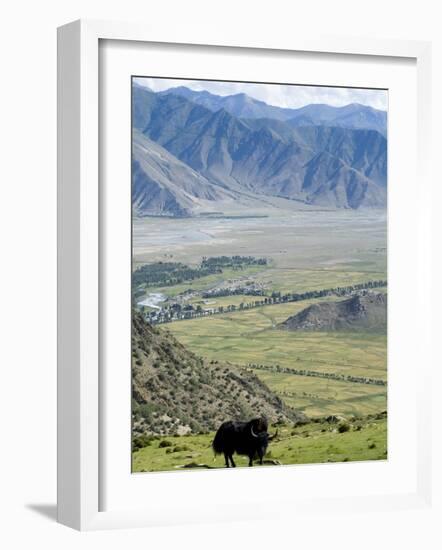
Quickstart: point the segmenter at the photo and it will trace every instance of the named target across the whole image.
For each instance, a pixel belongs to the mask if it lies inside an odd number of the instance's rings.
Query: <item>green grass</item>
[[[287,374],[271,373],[256,370],[257,375],[278,395],[289,405],[304,412],[308,417],[316,417],[328,414],[353,415],[357,416],[376,413],[387,409],[387,387],[345,382]]]
[[[332,462],[378,460],[387,459],[387,419],[370,419],[351,421],[350,430],[344,433],[338,433],[336,425],[325,422],[311,423],[295,428],[284,426],[279,428],[277,439],[270,444],[266,458],[277,461],[284,465]],[[224,467],[224,456],[214,457],[211,445],[214,433],[201,435],[164,437],[152,441],[150,445],[133,453],[133,472],[178,471],[184,466],[205,465],[211,467]],[[236,466],[247,466],[248,458],[235,455]],[[167,440],[172,445],[163,447],[162,440]]]

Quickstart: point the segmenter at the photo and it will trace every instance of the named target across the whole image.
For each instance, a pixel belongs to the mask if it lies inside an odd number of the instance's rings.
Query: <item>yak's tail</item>
[[[212,448],[214,452],[215,455],[223,453],[224,447],[224,440],[222,430],[218,430],[216,433],[212,443]]]

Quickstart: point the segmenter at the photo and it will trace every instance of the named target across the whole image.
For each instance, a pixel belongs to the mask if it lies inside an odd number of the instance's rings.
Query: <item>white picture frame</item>
[[[100,400],[100,339],[101,261],[99,161],[100,138],[99,131],[99,49],[101,40],[125,41],[129,44],[142,42],[225,47],[243,49],[305,52],[338,55],[408,58],[415,61],[417,68],[417,125],[419,195],[419,272],[419,307],[426,312],[431,309],[430,232],[430,211],[423,206],[431,204],[431,184],[428,173],[429,129],[431,110],[429,91],[431,48],[429,43],[338,37],[307,38],[299,35],[269,40],[250,31],[244,36],[235,36],[222,29],[218,36],[206,36],[204,29],[163,30],[156,24],[150,28],[143,25],[95,21],[76,21],[60,28],[58,32],[58,293],[58,521],[73,528],[84,530],[223,520],[260,518],[259,506],[253,511],[234,509],[231,514],[219,514],[219,509],[195,504],[185,514],[184,503],[177,502],[176,511],[183,507],[183,514],[166,513],[161,509],[123,507],[103,512],[100,500],[101,467]],[[431,389],[430,374],[432,363],[429,320],[420,325],[419,336],[426,345],[427,353],[416,388],[417,464],[417,489],[410,494],[396,493],[359,497],[357,503],[363,510],[427,507],[431,500],[430,399]],[[330,507],[330,500],[319,497],[303,503],[305,511]],[[354,506],[355,498],[339,498],[338,509],[344,513]]]

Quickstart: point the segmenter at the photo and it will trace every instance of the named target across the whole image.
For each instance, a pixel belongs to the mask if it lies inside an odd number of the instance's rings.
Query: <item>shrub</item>
[[[135,436],[132,440],[132,451],[134,452],[151,445],[152,439],[152,437],[144,434],[140,436]]]
[[[163,448],[172,446],[172,443],[168,440],[161,440],[159,444],[159,448]]]
[[[155,412],[156,406],[151,403],[145,403],[138,406],[138,414],[146,420],[149,421],[153,418],[152,417],[154,410]]]
[[[350,425],[346,423],[345,423],[338,425],[338,432],[341,433],[348,432],[350,429]]]

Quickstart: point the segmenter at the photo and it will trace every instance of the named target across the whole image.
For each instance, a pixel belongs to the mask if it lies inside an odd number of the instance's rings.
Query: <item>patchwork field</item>
[[[246,366],[251,364],[274,365],[293,368],[373,378],[385,381],[387,377],[386,359],[387,351],[386,334],[340,332],[336,333],[292,332],[277,330],[276,325],[312,302],[276,305],[207,318],[171,323],[166,326],[180,342],[196,353],[212,360],[222,360]],[[387,404],[387,388],[372,385],[269,372],[256,369],[256,373],[279,395],[289,404],[304,411],[308,416],[319,416],[325,414],[364,414],[386,410]]]

